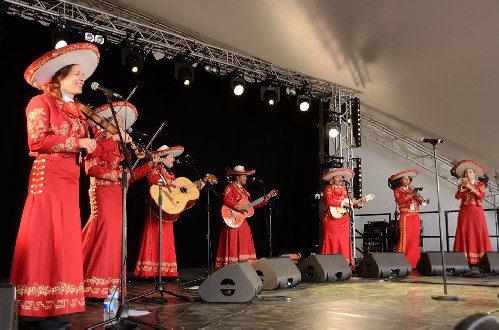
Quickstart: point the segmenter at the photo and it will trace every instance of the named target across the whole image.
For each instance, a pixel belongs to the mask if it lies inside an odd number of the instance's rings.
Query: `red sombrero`
[[[159,147],[157,151],[153,151],[153,154],[160,157],[167,156],[165,155],[171,154],[175,157],[177,157],[183,153],[184,152],[184,148],[183,146],[179,146],[169,147],[166,145],[161,145],[163,146]]]
[[[43,85],[49,83],[56,72],[67,65],[78,64],[80,65],[83,71],[85,79],[88,79],[94,72],[99,62],[100,56],[98,48],[93,43],[76,43],[57,49],[51,50],[39,58],[30,65],[25,72],[24,75],[25,80],[31,85],[38,89],[42,89]]]
[[[129,102],[119,101],[111,103],[115,111],[117,116],[120,116],[123,120],[125,130],[129,128],[134,124],[138,117],[138,112],[135,106]],[[105,104],[93,110],[94,113],[107,120],[112,124],[115,125],[114,119],[112,113],[111,108],[109,104]],[[89,126],[92,127],[98,125],[90,119],[87,120]]]
[[[251,175],[255,173],[257,171],[255,170],[248,170],[248,171],[242,166],[240,165],[238,165],[233,168],[226,167],[227,174],[232,175]]]
[[[353,170],[346,168],[338,168],[331,170],[323,175],[322,179],[326,181],[330,181],[334,176],[342,176],[345,181],[349,181],[353,178],[355,174]]]
[[[390,180],[395,180],[405,176],[412,178],[413,178],[418,175],[418,170],[412,169],[408,169],[410,170],[404,170],[402,171],[392,175],[389,179]]]
[[[475,171],[477,179],[479,177],[485,176],[484,175],[486,174],[486,170],[484,166],[478,162],[473,160],[462,160],[458,162],[457,162],[455,166],[454,165],[455,172],[458,177],[463,177],[464,175],[465,170],[469,168]]]

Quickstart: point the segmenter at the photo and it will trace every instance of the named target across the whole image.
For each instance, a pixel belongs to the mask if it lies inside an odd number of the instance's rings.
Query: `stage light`
[[[340,133],[340,124],[338,123],[329,123],[327,126],[327,128],[328,134],[330,138],[336,138]]]
[[[54,22],[54,26],[52,28],[52,44],[55,49],[57,49],[68,45],[69,41],[69,36],[67,30],[66,32],[66,27],[65,23],[61,20],[58,20]]]
[[[362,165],[361,158],[359,157],[354,157],[356,158],[352,158],[352,164],[353,164],[352,168],[355,174],[353,178],[353,193],[354,199],[358,199],[362,198]]]
[[[126,67],[132,75],[138,75],[141,71],[143,67],[144,63],[144,58],[142,52],[139,50],[126,47],[122,47],[122,65]]]
[[[219,67],[215,65],[207,63],[204,66],[205,71],[209,73],[216,74],[220,73],[219,72]]]
[[[262,86],[261,89],[261,100],[265,102],[269,107],[273,107],[277,105],[277,104],[280,100],[280,89],[279,87],[268,85],[270,86]]]
[[[243,94],[245,87],[245,82],[244,77],[242,72],[238,71],[237,70],[231,78],[231,86],[233,91],[236,96],[239,96]]]
[[[361,128],[360,107],[360,99],[358,98],[353,98],[351,101],[351,113],[352,123],[351,121],[352,127],[352,132],[354,143],[354,147],[361,147]]]
[[[101,45],[104,45],[106,41],[106,39],[104,35],[103,35],[88,31],[87,30],[84,34],[84,37],[85,41]]]
[[[182,62],[175,62],[175,78],[181,81],[183,85],[183,86],[188,87],[193,83],[194,79],[194,70],[193,66]]]
[[[343,163],[344,157],[335,156],[331,156],[326,154],[323,155],[323,160],[320,164],[321,167],[324,168],[339,168],[343,167]]]
[[[302,111],[308,111],[309,108],[311,103],[311,99],[309,95],[303,94],[297,96],[297,104],[301,112]]]

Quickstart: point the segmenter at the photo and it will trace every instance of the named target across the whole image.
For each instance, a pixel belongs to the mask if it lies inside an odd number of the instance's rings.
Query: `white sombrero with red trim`
[[[409,170],[404,170],[395,174],[394,174],[391,176],[390,176],[389,180],[395,180],[401,178],[405,176],[412,178],[416,177],[418,174],[419,173],[418,170],[412,169],[407,169]]]
[[[42,89],[44,84],[50,83],[55,73],[62,68],[68,65],[76,64],[80,65],[83,71],[85,79],[88,79],[93,73],[97,67],[100,57],[99,49],[93,43],[74,43],[58,49],[51,50],[39,58],[30,65],[25,72],[24,75],[25,80],[31,85],[38,89]]]
[[[233,169],[229,167],[226,167],[227,174],[232,175],[251,175],[255,173],[257,171],[255,170],[245,170],[245,169],[242,165],[238,165],[233,168]]]
[[[109,122],[110,123],[115,126],[115,122],[112,114],[111,105],[116,113],[116,115],[122,118],[125,130],[131,127],[136,121],[138,117],[138,112],[135,106],[128,102],[121,101],[117,101],[110,104],[105,104],[93,110],[93,112]],[[98,126],[95,122],[88,118],[87,122],[90,127]]]
[[[183,153],[184,152],[184,148],[183,146],[179,146],[169,147],[166,145],[161,145],[163,146],[159,147],[157,151],[153,151],[152,153],[157,156],[161,157],[171,154],[175,157],[177,157]]]
[[[458,177],[463,177],[464,175],[465,170],[469,168],[473,170],[476,174],[476,178],[481,177],[485,175],[486,174],[486,170],[484,166],[480,163],[476,161],[472,160],[462,160],[458,162],[457,162],[455,166],[454,165],[456,175],[460,176]]]
[[[338,168],[331,170],[326,173],[322,175],[322,179],[326,181],[330,181],[333,177],[338,176],[342,176],[345,181],[350,181],[355,175],[354,171],[350,169],[346,168]]]

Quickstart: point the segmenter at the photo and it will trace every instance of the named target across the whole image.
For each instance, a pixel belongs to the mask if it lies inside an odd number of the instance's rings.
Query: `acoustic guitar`
[[[205,177],[194,182],[190,181],[188,178],[182,177],[175,178],[175,181],[181,184],[177,187],[171,186],[161,186],[161,209],[169,215],[178,215],[183,211],[193,206],[195,202],[199,197],[200,193],[198,187],[202,181],[212,184],[217,183],[217,178],[211,174],[207,174]],[[160,189],[159,185],[151,185],[150,190],[150,194],[155,203],[159,206]],[[175,220],[179,217],[166,217],[169,219]]]
[[[278,194],[278,190],[274,189],[267,194],[251,202],[246,198],[242,198],[237,204],[244,207],[244,212],[237,211],[228,207],[223,204],[221,211],[224,222],[231,228],[238,228],[243,222],[246,218],[254,215],[254,211],[253,207],[263,201],[267,197],[269,198],[274,197]]]
[[[329,206],[329,211],[333,218],[338,219],[342,217],[347,211],[347,208],[343,207],[341,207]],[[368,195],[358,200],[354,200],[351,204],[352,205],[356,204],[362,201],[364,202],[368,202],[374,199],[375,195],[371,194]]]

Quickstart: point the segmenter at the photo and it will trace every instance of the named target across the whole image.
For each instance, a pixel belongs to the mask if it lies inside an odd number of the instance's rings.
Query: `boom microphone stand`
[[[119,138],[120,136],[121,149],[125,157],[125,164],[122,168],[122,178],[121,182],[122,188],[122,236],[121,259],[121,264],[122,270],[120,282],[121,282],[121,288],[120,305],[115,316],[115,317],[87,328],[88,329],[94,329],[113,322],[113,328],[129,328],[125,322],[127,319],[139,324],[145,325],[155,329],[165,329],[163,328],[129,316],[129,307],[125,299],[126,267],[126,262],[127,220],[126,205],[127,183],[127,166],[130,170],[131,177],[134,178],[133,169],[132,169],[130,156],[126,149],[126,144],[120,130],[118,130]],[[109,104],[116,127],[118,128],[119,126],[116,116],[116,112],[112,104],[112,94],[106,93],[107,100]]]
[[[428,141],[424,141],[432,144],[433,148],[433,155],[434,161],[435,175],[437,190],[437,203],[438,207],[439,227],[440,242],[441,260],[443,274],[444,296],[431,295],[432,299],[436,300],[453,301],[457,301],[461,300],[461,296],[451,296],[447,295],[446,270],[444,249],[443,234],[443,224],[441,218],[440,190],[439,181],[439,176],[437,162],[437,157],[436,144],[443,141],[439,139],[428,139]]]

